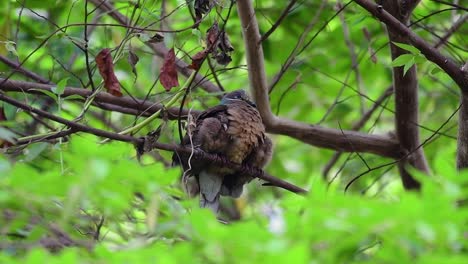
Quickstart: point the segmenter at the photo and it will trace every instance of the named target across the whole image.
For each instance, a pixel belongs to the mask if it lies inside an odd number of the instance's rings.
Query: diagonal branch
[[[95,105],[100,108],[134,115],[147,115],[152,114],[161,109],[163,105],[159,103],[150,102],[146,100],[135,99],[125,96],[121,97],[117,97],[105,92],[101,92],[94,98]],[[0,78],[0,83],[4,83],[0,86],[0,90],[8,92],[17,92],[43,95],[42,91],[47,91],[52,92],[53,85],[11,80],[7,80]],[[87,89],[66,87],[62,96],[65,97],[73,95],[78,95],[84,98],[90,97],[93,92]],[[169,119],[177,119],[179,112],[178,108],[173,107],[167,109]],[[184,117],[188,112],[185,110],[181,112]],[[191,111],[196,113],[198,111]]]
[[[408,41],[422,53],[429,60],[436,64],[452,78],[462,91],[468,92],[468,77],[466,76],[461,68],[448,58],[443,55],[435,48],[430,45],[423,39],[417,35],[410,29],[406,25],[402,23],[383,8],[382,6],[368,0],[353,0],[358,4],[376,17],[386,25],[391,30],[408,39]]]
[[[269,174],[258,168],[237,164],[215,154],[206,153],[202,151],[171,144],[167,144],[157,142],[152,143],[152,147],[159,149],[176,152],[193,153],[193,157],[196,159],[202,159],[211,161],[215,165],[232,168],[243,173],[266,181],[271,185],[285,189],[300,194],[308,192],[301,188]],[[136,138],[132,136],[124,135],[95,128],[87,126],[77,122],[71,121],[25,104],[13,98],[7,96],[3,93],[0,93],[0,100],[24,110],[65,125],[72,129],[74,131],[79,131],[96,135],[102,137],[125,142],[130,142],[138,146],[145,143],[143,138]]]

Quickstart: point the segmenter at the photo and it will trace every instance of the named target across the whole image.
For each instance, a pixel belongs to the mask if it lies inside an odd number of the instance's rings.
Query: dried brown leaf
[[[215,21],[213,25],[208,29],[206,37],[207,47],[210,51],[212,51],[216,50],[219,40],[219,35],[220,35],[219,31],[219,27],[217,22]]]
[[[214,2],[216,1],[210,0],[195,0],[194,4],[194,8],[197,22],[201,20],[203,15],[210,12],[211,8],[214,6]]]
[[[200,67],[203,61],[204,61],[208,54],[208,51],[206,50],[204,50],[199,52],[192,57],[192,64],[187,67],[194,70],[198,70]]]
[[[168,52],[165,56],[163,64],[160,71],[160,81],[162,85],[166,90],[166,91],[170,91],[172,87],[180,86],[179,85],[178,78],[178,74],[176,69],[175,60],[175,53],[173,48],[168,51]]]
[[[120,84],[114,72],[113,61],[110,49],[106,48],[106,49],[101,50],[98,54],[95,59],[97,65],[100,73],[104,80],[104,86],[110,94],[120,97],[122,96]]]
[[[132,67],[132,71],[137,78],[136,64],[138,63],[139,59],[139,57],[131,50],[129,50],[128,59],[128,61],[131,67]]]

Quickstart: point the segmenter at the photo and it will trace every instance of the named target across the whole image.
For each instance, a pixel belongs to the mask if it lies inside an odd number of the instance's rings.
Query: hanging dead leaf
[[[230,54],[234,49],[229,39],[228,34],[224,30],[220,31],[219,27],[216,21],[214,23],[207,32],[206,40],[207,44],[207,50],[211,53],[213,58],[221,65],[226,65],[232,61]]]
[[[208,51],[206,50],[204,50],[199,52],[192,57],[192,64],[187,67],[194,70],[198,70],[208,54]]]
[[[178,76],[175,63],[175,53],[173,48],[168,51],[168,52],[165,56],[163,64],[160,71],[160,81],[162,85],[166,90],[166,91],[170,91],[172,87],[175,87],[179,85],[178,78]]]
[[[114,72],[113,61],[110,49],[106,48],[106,49],[101,50],[98,54],[95,59],[97,65],[100,73],[104,80],[104,86],[110,94],[120,97],[122,96],[120,84]]]
[[[209,12],[214,5],[214,2],[216,1],[210,0],[195,0],[194,4],[194,8],[197,22],[201,20],[203,15]]]
[[[130,48],[128,56],[128,61],[130,65],[132,68],[132,72],[134,73],[135,77],[137,77],[136,64],[138,63],[139,59],[139,58]]]
[[[207,49],[209,49],[211,51],[215,50],[217,47],[219,40],[219,35],[220,35],[219,31],[219,27],[217,22],[215,21],[213,25],[207,30],[206,41]]]

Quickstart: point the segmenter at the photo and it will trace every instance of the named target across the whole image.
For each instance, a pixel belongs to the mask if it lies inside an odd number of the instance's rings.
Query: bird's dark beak
[[[247,102],[252,106],[256,108],[256,104],[253,102],[249,100]]]

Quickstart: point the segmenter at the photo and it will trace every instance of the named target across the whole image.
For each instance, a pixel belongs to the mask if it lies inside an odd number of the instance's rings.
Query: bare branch
[[[275,177],[258,168],[242,165],[232,162],[227,159],[217,155],[204,152],[200,150],[194,150],[190,148],[181,147],[181,146],[156,142],[151,144],[155,148],[170,151],[189,153],[193,153],[193,157],[211,161],[215,165],[232,168],[242,173],[267,181],[271,185],[278,187],[297,193],[307,193],[307,191],[283,180]],[[72,121],[63,118],[42,110],[32,107],[17,100],[0,93],[0,100],[24,110],[41,116],[65,125],[74,130],[92,134],[110,139],[127,142],[130,142],[136,145],[144,144],[144,139],[107,131],[91,127]]]
[[[7,96],[0,92],[0,100],[24,110],[38,115],[49,119],[54,121],[65,125],[71,128],[76,130],[93,134],[99,136],[115,140],[127,142],[137,143],[141,140],[131,136],[123,135],[102,130],[94,128],[75,122],[71,121],[42,110],[32,107],[17,100]]]
[[[291,0],[288,5],[283,11],[280,16],[277,20],[267,32],[261,37],[260,42],[262,42],[266,40],[277,28],[286,17],[290,11],[297,1],[298,0]]]
[[[145,100],[134,99],[126,96],[121,97],[117,97],[101,91],[94,99],[94,105],[100,108],[128,114],[145,116],[146,115],[152,114],[161,109],[163,105],[159,103],[156,103]],[[40,90],[52,91],[54,85],[42,84],[21,81],[7,80],[0,78],[0,90],[11,92],[18,92],[43,95]],[[78,95],[84,98],[90,96],[93,92],[87,89],[66,87],[62,96],[65,97],[73,95]],[[167,108],[169,119],[177,119],[179,108]],[[183,110],[182,113],[183,116],[187,115],[187,111]],[[196,113],[198,111],[191,111]]]
[[[460,67],[448,58],[443,55],[436,49],[430,46],[427,42],[417,35],[404,24],[385,10],[382,6],[368,0],[356,0],[354,1],[375,16],[381,21],[391,30],[408,39],[408,41],[422,53],[429,60],[436,64],[454,80],[462,91],[468,92],[468,78],[463,73]]]
[[[2,55],[0,55],[0,61],[2,62],[11,68],[15,71],[20,73],[25,76],[40,83],[46,84],[50,84],[52,83],[48,80],[37,74],[36,73],[24,68],[18,63],[13,61]]]

